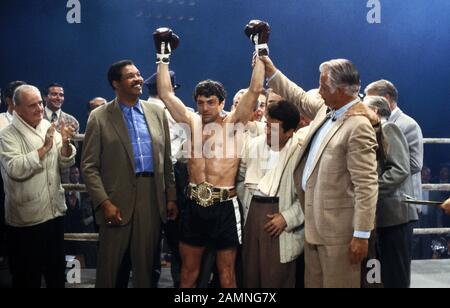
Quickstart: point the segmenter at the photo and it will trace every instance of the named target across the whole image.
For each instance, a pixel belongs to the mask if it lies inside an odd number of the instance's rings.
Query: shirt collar
[[[130,107],[126,105],[121,102],[119,102],[119,105],[122,111],[128,111],[134,109],[136,111],[141,112],[139,113],[144,114],[140,100],[137,100],[137,101],[135,105],[136,106]]]
[[[360,102],[360,98],[358,97],[352,101],[346,104],[346,105],[335,111],[335,119],[339,119],[341,117],[353,106],[359,102]]]
[[[51,120],[53,112],[53,111],[46,106],[45,109],[45,113],[46,111],[47,118]],[[61,111],[61,109],[60,109],[56,111],[57,119],[58,120],[60,119]]]

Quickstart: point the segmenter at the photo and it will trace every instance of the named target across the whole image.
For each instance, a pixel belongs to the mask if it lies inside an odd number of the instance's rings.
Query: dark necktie
[[[51,123],[53,123],[57,121],[57,116],[56,112],[53,112],[51,118]]]

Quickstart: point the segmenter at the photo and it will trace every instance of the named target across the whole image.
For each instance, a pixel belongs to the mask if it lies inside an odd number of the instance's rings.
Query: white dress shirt
[[[47,116],[47,118],[50,122],[52,118],[52,116],[54,112],[47,107],[45,107],[45,112]],[[55,112],[57,117],[55,121],[57,123],[58,123],[61,116],[61,109],[60,109]]]

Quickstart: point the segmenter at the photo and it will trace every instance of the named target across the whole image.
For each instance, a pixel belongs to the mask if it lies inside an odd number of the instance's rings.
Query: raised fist
[[[169,64],[171,52],[177,48],[179,44],[179,37],[175,34],[174,34],[172,30],[168,28],[157,28],[153,34],[154,41],[157,55],[157,59],[156,63],[158,64],[160,63]]]
[[[269,56],[269,48],[267,44],[269,40],[270,34],[270,27],[268,23],[264,21],[256,20],[252,20],[246,25],[245,29],[245,33],[250,39],[253,43],[258,54],[258,56]]]

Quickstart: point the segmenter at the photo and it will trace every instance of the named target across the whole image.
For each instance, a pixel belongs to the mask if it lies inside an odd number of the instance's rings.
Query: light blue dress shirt
[[[140,101],[138,101],[134,107],[129,107],[121,103],[119,104],[124,116],[125,121],[127,126],[130,139],[132,144],[135,166],[135,173],[148,172],[154,172],[153,157],[152,138],[150,132]]]

